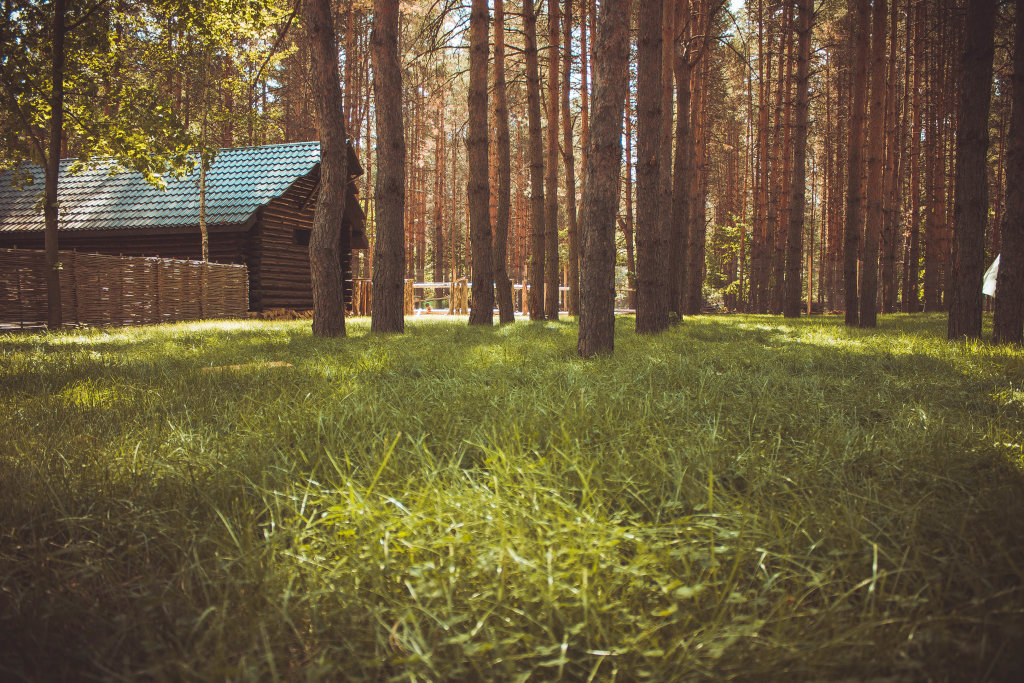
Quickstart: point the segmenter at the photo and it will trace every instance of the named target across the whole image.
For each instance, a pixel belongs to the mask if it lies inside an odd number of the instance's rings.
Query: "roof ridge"
[[[306,141],[300,141],[270,144],[266,145],[252,145],[236,147],[227,147],[217,148],[218,154],[227,151],[235,151],[255,149],[265,149],[282,147],[309,146],[321,144],[319,140],[308,140]],[[97,162],[101,162],[105,160],[116,161],[115,157],[105,156],[97,156],[89,159],[87,163]],[[60,158],[60,162],[69,161],[80,161],[79,157],[73,156]],[[197,152],[190,150],[186,154],[193,154]]]

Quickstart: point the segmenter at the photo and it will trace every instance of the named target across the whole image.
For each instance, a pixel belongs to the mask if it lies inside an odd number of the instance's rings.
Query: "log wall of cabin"
[[[316,203],[317,172],[296,181],[285,193],[262,207],[251,233],[249,266],[250,270],[250,300],[252,309],[257,311],[278,308],[305,310],[313,307],[308,248],[308,239],[312,226]],[[350,302],[352,289],[351,260],[348,242],[348,230],[343,230],[340,251],[345,282],[346,303]]]

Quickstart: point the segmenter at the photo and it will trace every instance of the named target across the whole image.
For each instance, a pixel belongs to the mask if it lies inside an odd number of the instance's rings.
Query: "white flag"
[[[996,284],[1000,260],[1000,256],[998,254],[997,257],[985,273],[983,279],[983,294],[994,297],[996,293]]]

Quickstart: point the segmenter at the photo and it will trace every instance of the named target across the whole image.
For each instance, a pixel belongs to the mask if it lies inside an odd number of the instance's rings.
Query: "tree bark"
[[[469,179],[467,184],[473,259],[472,304],[469,320],[470,325],[493,325],[494,291],[493,262],[489,208],[488,147],[487,112],[488,12],[488,0],[473,0],[470,21],[470,78],[468,99],[469,121],[469,130],[467,138],[467,149],[469,168]]]
[[[1020,344],[1024,335],[1024,193],[1017,191],[1006,192],[1006,203],[1002,233],[1002,248],[997,284],[993,325],[993,341],[1000,343],[1011,343]],[[1024,183],[1024,0],[1017,0],[1014,38],[1013,69],[1011,80],[1012,105],[1009,136],[1006,157],[1006,183],[1008,188],[1020,188]]]
[[[375,182],[375,209],[377,233],[374,246],[374,265],[372,273],[373,303],[371,310],[371,332],[400,333],[404,332],[404,281],[405,259],[403,218],[405,211],[405,173],[406,151],[403,126],[401,68],[398,55],[398,0],[375,0],[372,36],[373,83],[376,105],[377,159],[378,169]]]
[[[877,303],[879,244],[884,214],[882,173],[883,169],[886,78],[885,80],[886,25],[887,15],[886,0],[874,0],[872,29],[870,103],[868,128],[867,177],[867,208],[861,264],[859,303],[859,326],[863,328],[874,328],[877,324]]]
[[[641,5],[639,15],[637,104],[637,224],[636,228],[638,279],[636,329],[638,333],[654,333],[664,330],[668,324],[668,310],[662,262],[665,244],[662,228],[660,199],[662,146],[661,141],[662,118],[661,99],[662,67],[662,0],[648,0]]]
[[[544,320],[545,230],[544,173],[543,147],[540,118],[540,84],[536,38],[536,18],[532,0],[525,0],[522,9],[526,58],[527,98],[527,113],[529,133],[531,212],[532,234],[529,267],[529,311],[531,320]]]
[[[676,25],[680,27],[679,43],[673,53],[673,63],[676,86],[676,107],[677,113],[675,131],[676,154],[674,159],[671,208],[672,222],[669,238],[670,259],[673,265],[667,270],[672,281],[669,294],[674,300],[669,302],[669,309],[681,316],[685,310],[688,291],[687,270],[691,225],[690,198],[693,181],[693,146],[690,128],[691,76],[692,66],[689,45],[691,29],[691,12],[689,0],[677,0]]]
[[[505,70],[504,19],[504,0],[494,0],[494,71],[495,129],[497,160],[496,176],[497,192],[496,222],[494,232],[494,280],[496,284],[500,324],[514,322],[514,310],[511,286],[507,269],[507,247],[510,217],[511,185],[510,135]]]
[[[51,64],[50,126],[45,166],[44,211],[44,242],[46,273],[48,316],[48,330],[59,329],[63,324],[61,295],[58,226],[58,186],[60,167],[64,109],[65,38],[66,30],[65,22],[66,8],[65,0],[54,0]]]
[[[920,247],[920,163],[921,141],[921,96],[920,89],[923,36],[923,4],[916,4],[914,8],[913,33],[912,127],[911,136],[909,194],[911,208],[908,229],[908,254],[902,305],[903,312],[908,313],[918,312],[920,306],[919,269]],[[908,11],[908,30],[911,24]]]
[[[581,248],[581,304],[578,339],[578,352],[585,357],[612,352],[614,347],[614,314],[615,216],[618,209],[618,192],[622,153],[622,128],[624,101],[628,90],[629,71],[627,64],[629,49],[630,0],[603,0],[597,35],[592,133],[587,146],[584,187],[580,210]]]
[[[988,201],[987,157],[989,144],[988,126],[994,50],[994,26],[997,0],[967,0],[966,33],[961,65],[961,90],[957,144],[956,183],[954,214],[954,245],[950,308],[947,333],[949,339],[980,338],[982,329],[982,293]]]
[[[558,241],[558,177],[559,173],[558,154],[559,108],[559,9],[558,0],[548,0],[548,47],[549,51],[547,67],[547,126],[546,130],[547,150],[545,199],[545,318],[549,320],[557,320],[559,316],[559,264]]]
[[[563,45],[561,99],[563,142],[563,162],[565,167],[566,189],[566,214],[568,226],[568,260],[567,267],[568,283],[567,311],[570,316],[579,316],[579,240],[577,218],[575,159],[573,140],[573,129],[570,114],[570,99],[572,52],[571,48],[572,32],[572,0],[564,0],[563,25]]]
[[[794,152],[794,161],[788,224],[784,314],[788,318],[800,317],[801,301],[801,263],[804,220],[806,173],[806,157],[809,97],[808,87],[813,5],[813,0],[798,0],[797,33],[798,37],[796,87]],[[808,303],[810,304],[811,281],[810,277],[811,263],[809,259],[808,266]]]
[[[847,207],[844,236],[845,249],[844,254],[845,324],[849,326],[858,326],[859,314],[857,271],[860,236],[864,221],[862,180],[863,166],[864,120],[866,105],[868,46],[870,34],[870,0],[856,0],[856,20],[854,70],[852,86],[848,154],[847,185]]]
[[[313,334],[319,336],[345,336],[344,301],[344,279],[341,259],[349,255],[341,253],[341,229],[348,179],[345,122],[338,68],[336,38],[329,0],[305,0],[305,20],[311,55],[310,71],[321,153],[321,169],[320,188],[311,232],[309,248],[313,299]]]

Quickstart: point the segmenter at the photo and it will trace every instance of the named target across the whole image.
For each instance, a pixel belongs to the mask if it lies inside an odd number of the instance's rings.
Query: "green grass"
[[[599,680],[620,679],[1005,680],[1024,669],[1024,358],[1021,349],[945,341],[943,316],[884,316],[877,331],[847,330],[837,318],[720,317],[691,318],[659,337],[637,337],[628,318],[619,320],[615,356],[585,362],[576,357],[574,323],[526,323],[486,331],[437,320],[411,322],[404,336],[370,337],[366,320],[350,321],[347,340],[312,339],[308,322],[220,322],[0,338],[0,678],[139,679]],[[203,367],[265,361],[294,365],[210,372]]]

